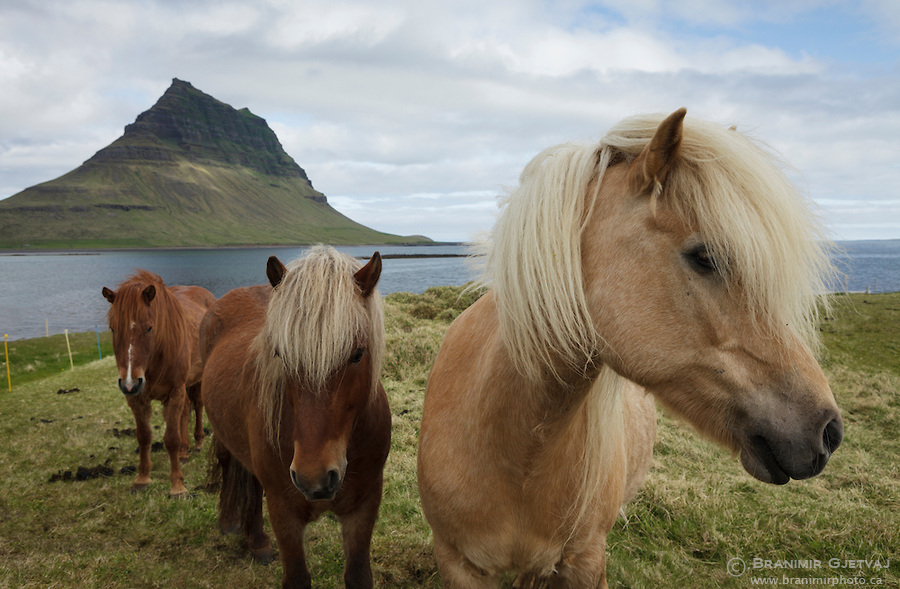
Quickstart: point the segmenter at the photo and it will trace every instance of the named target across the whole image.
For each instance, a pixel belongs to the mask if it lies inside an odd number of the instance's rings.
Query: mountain
[[[324,195],[314,189],[305,171],[287,154],[265,120],[245,109],[237,110],[194,88],[190,83],[175,79],[157,103],[125,128],[123,135],[71,172],[0,201],[0,249],[75,249],[270,245],[295,245],[319,242],[339,244],[421,243],[430,241],[420,236],[404,237],[378,232],[351,220],[332,208]]]

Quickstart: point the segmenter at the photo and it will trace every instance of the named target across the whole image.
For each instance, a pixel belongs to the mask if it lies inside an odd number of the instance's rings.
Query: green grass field
[[[900,294],[841,296],[822,327],[827,349],[822,360],[845,421],[845,440],[820,477],[775,488],[752,479],[728,452],[700,438],[691,428],[660,412],[654,467],[641,493],[626,509],[609,538],[609,584],[611,588],[704,587],[747,587],[772,582],[830,586],[865,585],[900,587],[900,360]],[[120,433],[134,424],[115,382],[116,369],[109,352],[98,362],[95,333],[70,336],[79,365],[71,371],[62,336],[10,342],[13,391],[7,393],[5,367],[0,395],[0,509],[0,587],[99,587],[234,588],[279,586],[281,563],[263,566],[251,562],[238,539],[218,533],[215,496],[204,491],[206,455],[198,452],[184,469],[191,499],[169,500],[165,453],[154,453],[154,483],[146,493],[130,495],[131,474],[119,474],[122,468],[137,464],[136,440]],[[373,568],[380,587],[441,587],[431,551],[430,532],[421,513],[415,480],[415,455],[426,377],[449,322],[475,298],[455,288],[437,288],[420,295],[394,294],[386,299],[387,354],[383,377],[393,411],[393,446],[387,463],[384,499],[373,542]],[[340,530],[334,520],[325,516],[308,529],[308,560],[316,587],[341,586]],[[79,467],[111,469],[111,475],[75,481]],[[804,569],[784,567],[798,561],[820,566]],[[153,424],[163,426],[157,408]]]

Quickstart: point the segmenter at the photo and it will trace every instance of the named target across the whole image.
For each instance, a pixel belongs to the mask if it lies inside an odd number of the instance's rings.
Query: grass
[[[727,452],[698,437],[689,427],[660,412],[654,467],[640,495],[626,509],[609,538],[608,576],[610,588],[701,587],[750,587],[754,580],[796,579],[795,583],[860,582],[888,587],[900,587],[900,418],[900,366],[897,361],[896,309],[900,308],[900,294],[843,296],[823,329],[827,350],[823,364],[843,413],[847,437],[821,476],[775,488],[753,480]],[[115,436],[114,430],[133,427],[132,417],[114,384],[115,362],[107,358],[62,371],[56,368],[29,381],[15,380],[13,393],[0,392],[0,470],[8,474],[0,478],[0,587],[274,587],[280,582],[280,562],[264,567],[251,562],[237,538],[218,534],[215,496],[204,492],[205,456],[198,453],[184,468],[192,498],[180,502],[167,498],[167,459],[154,453],[154,484],[144,494],[130,495],[131,474],[118,474],[123,467],[137,464],[135,439]],[[373,568],[380,587],[441,587],[431,549],[430,532],[420,510],[415,481],[415,456],[426,376],[448,325],[476,296],[441,287],[421,295],[393,294],[385,301],[388,348],[383,377],[393,413],[393,434],[382,507],[373,542]],[[326,516],[308,528],[308,561],[317,587],[339,587],[343,563],[338,523]],[[107,464],[113,476],[77,481],[49,482],[54,473]],[[56,357],[60,352],[58,338],[15,343],[36,357]],[[754,559],[774,561],[820,560],[818,569],[752,568]],[[867,565],[832,569],[830,559],[846,567],[849,560],[892,560],[886,570]],[[749,567],[743,576],[730,576],[726,565],[738,557]],[[153,424],[163,425],[157,408]],[[56,394],[77,386],[79,393]]]
[[[10,379],[14,387],[69,370],[72,364],[80,366],[98,359],[102,352],[103,357],[112,356],[113,352],[110,332],[105,330],[99,334],[100,347],[98,351],[98,334],[94,332],[70,333],[67,346],[65,334],[58,334],[46,337],[8,341]],[[5,355],[0,357],[0,372],[3,378],[1,390],[8,390]],[[70,347],[72,353],[71,364],[68,352]]]

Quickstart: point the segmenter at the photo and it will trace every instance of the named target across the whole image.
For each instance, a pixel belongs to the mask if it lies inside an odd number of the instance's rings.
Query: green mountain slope
[[[156,104],[125,128],[125,134],[73,171],[51,181],[36,185],[0,202],[0,248],[7,249],[232,246],[275,244],[288,245],[320,242],[340,244],[422,243],[429,240],[419,237],[404,237],[378,232],[349,219],[332,208],[324,196],[313,188],[305,172],[284,150],[264,120],[246,109],[236,110],[177,79]]]

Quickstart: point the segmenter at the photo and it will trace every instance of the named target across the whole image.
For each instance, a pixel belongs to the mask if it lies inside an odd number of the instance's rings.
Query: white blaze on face
[[[128,390],[131,390],[133,384],[132,377],[133,350],[133,344],[130,344],[128,349],[127,362],[127,373],[126,378],[125,385]]]

